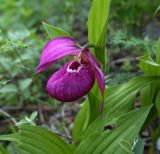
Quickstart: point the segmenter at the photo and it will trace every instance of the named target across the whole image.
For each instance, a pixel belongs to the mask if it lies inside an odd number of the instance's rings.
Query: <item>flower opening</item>
[[[76,72],[77,73],[81,70],[82,66],[79,62],[75,61],[74,61],[72,62],[71,62],[69,66],[67,68],[67,72],[72,72],[70,73]]]

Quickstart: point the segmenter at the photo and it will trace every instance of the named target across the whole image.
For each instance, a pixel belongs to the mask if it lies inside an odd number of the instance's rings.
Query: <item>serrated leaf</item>
[[[69,33],[57,27],[47,24],[48,23],[43,22],[43,25],[48,35],[51,39],[58,37],[65,36],[70,36]]]
[[[106,40],[107,23],[108,19],[110,6],[110,0],[93,0],[90,11],[88,17],[88,36],[89,42],[90,44],[94,44],[95,48],[95,50],[94,50],[96,55],[99,60],[103,65],[105,68],[106,58],[105,46]]]
[[[108,131],[101,133],[96,132],[91,135],[81,142],[81,144],[79,145],[74,153],[75,154],[84,154],[82,153],[89,154],[105,153],[110,154],[119,154],[121,153],[126,154],[127,152],[120,146],[119,142],[123,140],[126,140],[132,145],[142,126],[151,108],[151,105],[150,107],[146,107],[136,110],[126,113],[125,114],[120,116],[117,121],[117,127],[112,130],[113,131]]]

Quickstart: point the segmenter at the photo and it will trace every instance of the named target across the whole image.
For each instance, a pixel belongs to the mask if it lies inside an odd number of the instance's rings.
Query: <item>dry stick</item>
[[[41,123],[44,124],[46,124],[43,114],[42,109],[40,103],[38,103],[38,111]]]
[[[111,65],[113,65],[117,64],[127,61],[125,60],[134,61],[138,60],[134,57],[124,57],[126,58],[121,58],[113,61],[112,60]]]
[[[1,109],[0,110],[0,114],[1,114],[10,119],[10,120],[16,127],[17,122],[15,118],[13,117],[8,113]]]
[[[52,132],[59,136],[64,138],[70,142],[71,143],[73,143],[78,144],[78,143],[74,141],[71,137],[66,136],[57,132]]]

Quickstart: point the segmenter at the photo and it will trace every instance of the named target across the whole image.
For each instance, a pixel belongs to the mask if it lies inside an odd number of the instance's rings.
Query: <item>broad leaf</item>
[[[43,25],[48,35],[51,39],[58,37],[65,36],[69,36],[69,33],[59,28],[48,24],[44,22],[43,21]]]
[[[93,0],[89,14],[88,19],[88,36],[89,42],[90,44],[94,44],[95,48],[94,50],[96,55],[99,60],[103,65],[105,68],[106,60],[106,55],[105,48],[106,38],[107,24],[109,12],[110,6],[110,0]]]
[[[102,102],[102,95],[101,93],[98,85],[96,81],[92,89],[91,90],[88,95],[89,107],[89,124],[95,120],[97,116],[101,115],[100,114],[100,106]]]
[[[106,102],[104,108],[104,112],[107,113],[108,119],[106,120],[111,121],[113,120],[113,119],[121,114],[129,111],[132,109],[133,109],[135,99],[137,94],[142,88],[146,86],[152,82],[159,80],[159,78],[157,77],[138,77],[131,80],[127,83],[122,85],[123,86],[116,87],[115,89],[108,91],[108,96],[106,100]],[[106,92],[107,94],[107,89]]]
[[[86,128],[88,124],[89,116],[88,111],[89,103],[87,99],[83,104],[82,106],[81,104],[81,108],[76,117],[74,123],[73,131],[72,132],[74,140],[79,141],[80,141],[82,135],[86,129]]]
[[[121,144],[124,140],[128,142],[128,144],[133,145],[135,138],[137,137],[140,130],[151,108],[152,107],[145,107],[143,108],[126,113],[125,114],[120,116],[116,121],[116,128],[113,129],[113,130],[100,133],[101,132],[96,132],[91,135],[81,142],[81,144],[79,145],[74,153],[75,154],[84,154],[82,153],[89,154],[105,153],[110,154],[118,154],[122,153],[124,154],[128,153],[131,149],[124,150],[126,149]]]
[[[160,87],[160,79],[156,81],[152,83],[151,83],[147,86],[142,89],[140,93],[141,93],[141,105],[144,106],[154,103],[155,103],[156,100],[155,99],[158,91]]]
[[[67,143],[51,132],[46,129],[40,127],[34,126],[24,125],[22,126],[21,126],[19,131],[17,134],[5,135],[0,136],[0,140],[6,140],[15,142],[17,144],[18,148],[20,154],[54,154],[52,153],[61,154],[69,154],[73,153],[73,147]]]
[[[105,96],[105,101],[103,115],[103,119],[100,118],[100,114],[87,128],[87,129],[79,134],[79,137],[81,137],[81,139],[85,139],[86,137],[90,135],[94,132],[102,132],[104,128],[104,125],[107,125],[114,124],[116,118],[120,115],[127,112],[132,110],[134,106],[135,99],[138,92],[144,87],[155,81],[159,80],[159,78],[157,77],[138,77],[136,78],[131,80],[127,83],[115,87],[107,88],[104,90],[106,91]],[[81,122],[80,121],[79,125],[84,125],[84,123],[82,119]],[[97,94],[97,98],[99,96],[98,92]],[[84,118],[86,116],[85,112],[84,114]],[[80,111],[81,112],[82,108]]]
[[[122,85],[111,88],[108,88],[104,91],[106,91],[106,100],[104,105],[104,109],[103,113],[104,113],[103,118],[105,118],[101,121],[100,118],[100,116],[91,124],[82,136],[82,140],[83,139],[95,132],[103,131],[104,127],[104,125],[113,124],[114,124],[116,118],[120,115],[127,112],[132,110],[134,106],[135,99],[138,92],[144,87],[148,85],[152,82],[156,80],[156,81],[160,78],[154,77],[138,77],[136,78],[131,80],[127,83]],[[103,120],[105,121],[103,122],[102,122]]]
[[[157,63],[153,61],[149,54],[150,53],[147,53],[143,56],[138,58],[138,60],[140,60],[139,66],[142,71],[147,75],[152,76],[160,76],[160,64]]]

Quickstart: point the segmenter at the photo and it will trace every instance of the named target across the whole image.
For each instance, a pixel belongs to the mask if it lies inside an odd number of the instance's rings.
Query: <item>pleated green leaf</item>
[[[149,53],[145,53],[143,57],[137,58],[140,60],[139,65],[140,69],[144,72],[145,75],[150,76],[155,76],[160,77],[160,66],[159,61],[160,57],[159,59],[160,53],[160,44],[158,41],[157,45],[156,60],[156,62],[154,62]],[[144,87],[141,91],[141,105],[144,106],[154,103],[155,103],[155,99],[158,89],[159,91],[160,85],[160,80],[156,81],[154,83],[150,83],[148,86]],[[157,110],[159,110],[158,107]]]
[[[48,23],[43,22],[43,25],[47,33],[51,40],[52,39],[58,37],[66,36],[70,36],[68,32],[64,31],[64,30],[59,28],[52,25],[46,24]]]
[[[106,56],[105,47],[106,39],[107,23],[109,14],[110,4],[110,0],[93,0],[89,14],[88,19],[88,35],[89,43],[95,45],[95,49],[94,49],[96,56],[103,65],[105,68],[106,60]]]
[[[105,101],[103,115],[102,120],[100,117],[100,113],[97,117],[90,125],[81,131],[79,131],[78,137],[80,138],[77,138],[82,140],[89,136],[94,132],[102,132],[104,129],[104,125],[110,125],[114,124],[115,121],[118,116],[122,114],[132,110],[134,106],[135,99],[138,92],[144,87],[155,81],[159,80],[159,78],[157,77],[136,77],[128,82],[128,83],[114,87],[108,88],[105,89]],[[84,122],[83,117],[87,117],[87,112],[83,112],[83,116],[79,116],[79,126],[81,126],[79,129],[84,125]],[[99,96],[98,92],[97,94],[97,98]],[[83,108],[80,110],[84,110]]]
[[[113,90],[108,91],[108,97],[106,98],[106,102],[104,108],[104,112],[107,113],[108,119],[109,117],[108,122],[109,120],[111,121],[116,117],[123,113],[127,112],[133,109],[135,99],[138,92],[144,87],[148,85],[153,82],[158,81],[160,78],[156,77],[147,77],[143,76],[145,77],[137,77],[129,81],[129,82],[122,85],[113,89]],[[107,89],[106,92],[107,94]]]
[[[8,135],[0,136],[0,140],[5,140],[12,141],[16,143],[20,154],[65,154],[69,154],[73,153],[73,147],[63,140],[56,135],[44,128],[39,127],[35,126],[34,126],[25,125],[21,126],[19,131],[18,133],[13,135],[14,134]]]
[[[138,60],[140,60],[139,66],[142,71],[147,75],[152,76],[160,76],[160,64],[157,63],[153,61],[149,54],[150,53],[147,53],[143,56],[138,58]]]
[[[124,149],[130,146],[123,146],[125,145],[121,143],[125,141],[132,146],[136,137],[137,137],[140,130],[152,106],[146,107],[129,112],[122,115],[116,120],[116,126],[113,130],[100,133],[101,132],[96,132],[89,136],[84,140],[81,143],[77,148],[74,154],[96,154],[100,153],[107,154],[129,154],[127,153],[133,149]]]
[[[88,124],[89,116],[88,112],[89,104],[88,100],[86,100],[81,107],[81,108],[76,117],[74,122],[74,126],[72,131],[73,139],[77,141],[78,143],[80,140],[82,135],[86,129],[86,128]]]
[[[104,125],[108,125],[113,124],[114,126],[114,123],[117,117],[122,114],[132,110],[134,106],[135,99],[138,92],[144,87],[148,85],[153,82],[155,82],[160,79],[157,77],[138,77],[131,80],[127,83],[122,85],[106,89],[106,100],[104,105],[103,118],[102,120],[99,115],[89,126],[86,130],[81,136],[81,139],[85,139],[86,137],[91,135],[94,132],[102,132],[104,128]]]

